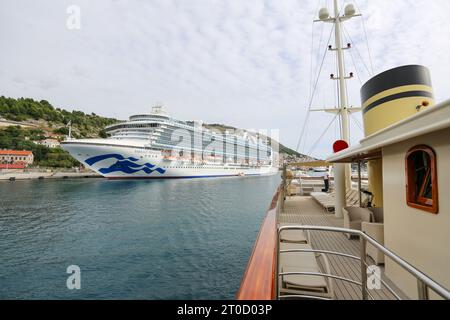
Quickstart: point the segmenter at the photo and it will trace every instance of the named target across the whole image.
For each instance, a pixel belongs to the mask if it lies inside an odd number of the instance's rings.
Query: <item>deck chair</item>
[[[371,223],[372,219],[372,213],[369,209],[365,208],[357,207],[343,207],[344,224],[344,228],[349,229],[357,230],[362,231],[362,223],[365,222]],[[351,239],[354,237],[350,234],[346,234],[349,239]]]
[[[290,184],[287,189],[287,194],[290,198],[292,196],[299,195],[301,193],[301,189],[299,185],[291,184]]]
[[[280,278],[280,293],[286,295],[302,295],[323,298],[334,299],[334,280],[328,277],[317,275],[285,275]],[[324,274],[331,274],[330,264],[328,258],[323,254],[318,254],[307,252],[290,252],[286,253],[280,253],[280,260],[279,269],[280,273],[299,272],[306,272]],[[280,250],[292,250],[307,249],[311,250],[311,246],[307,244],[302,244],[280,243]],[[323,258],[324,272],[320,268],[317,259]]]
[[[310,243],[310,235],[309,231],[297,230],[284,230],[280,235],[280,239],[282,243],[304,244],[306,244]],[[283,223],[285,224],[280,224],[280,227],[291,226],[299,225],[300,224],[288,223]]]

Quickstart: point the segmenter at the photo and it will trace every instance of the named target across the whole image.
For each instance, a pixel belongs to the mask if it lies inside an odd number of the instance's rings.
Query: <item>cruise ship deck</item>
[[[305,196],[293,196],[286,199],[284,209],[279,212],[277,220],[279,224],[293,224],[315,226],[334,227],[343,228],[343,219],[338,219],[334,215],[325,213],[324,209],[311,197]],[[337,252],[356,256],[360,256],[360,243],[358,239],[350,240],[343,234],[327,232],[311,231],[311,246],[316,250],[323,250]],[[333,256],[329,256],[331,270],[332,274],[341,277],[361,282],[361,265],[358,261],[338,256]],[[340,300],[361,300],[361,288],[357,285],[339,280],[335,280],[335,299]],[[397,300],[395,296],[385,287],[383,286],[381,290],[370,290],[369,293],[374,300]],[[382,278],[403,299],[407,299],[403,294],[382,274]],[[383,273],[383,267],[381,269]]]

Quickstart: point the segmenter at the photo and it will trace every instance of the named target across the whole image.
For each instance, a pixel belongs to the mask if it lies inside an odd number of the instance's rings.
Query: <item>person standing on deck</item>
[[[324,187],[323,192],[328,192],[329,190],[329,174],[330,173],[326,172],[323,177],[324,181],[324,183],[325,189]]]

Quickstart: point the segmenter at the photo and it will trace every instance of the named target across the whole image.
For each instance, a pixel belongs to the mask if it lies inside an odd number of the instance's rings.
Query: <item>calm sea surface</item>
[[[0,299],[232,299],[237,291],[261,223],[280,180],[278,176],[255,178],[235,178],[200,180],[144,181],[110,181],[99,179],[20,182],[0,182]],[[68,290],[66,286],[67,275],[66,270],[69,265],[78,265],[81,269],[81,290]]]

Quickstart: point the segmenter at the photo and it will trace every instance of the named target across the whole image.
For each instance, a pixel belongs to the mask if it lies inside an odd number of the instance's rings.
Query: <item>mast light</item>
[[[345,8],[345,16],[352,16],[356,14],[356,10],[354,5],[352,4],[348,4]]]
[[[322,20],[327,20],[330,16],[329,12],[327,8],[322,8],[321,10],[320,8],[319,15],[319,19]]]

